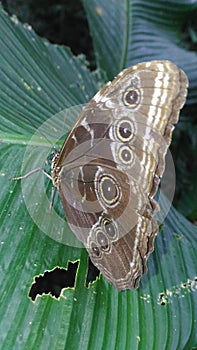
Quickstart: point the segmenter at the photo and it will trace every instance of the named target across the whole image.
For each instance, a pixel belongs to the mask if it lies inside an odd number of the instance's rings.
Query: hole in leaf
[[[61,290],[65,288],[73,288],[75,283],[76,274],[78,266],[78,262],[73,263],[69,261],[68,267],[67,269],[61,268],[58,267],[51,271],[47,271],[42,275],[35,277],[35,281],[32,285],[29,293],[29,297],[34,301],[36,299],[37,295],[48,294],[52,294],[50,295],[57,298],[61,295]]]
[[[94,282],[98,276],[99,276],[100,272],[97,268],[97,267],[93,265],[92,261],[91,261],[89,257],[88,268],[88,270],[86,280],[86,287],[88,288],[90,283]]]
[[[160,293],[159,298],[160,305],[163,306],[167,304],[168,304],[168,298],[166,294],[162,293]]]

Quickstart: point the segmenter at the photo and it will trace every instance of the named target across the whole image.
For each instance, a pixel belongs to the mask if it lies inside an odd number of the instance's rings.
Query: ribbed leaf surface
[[[187,221],[175,210],[171,210],[156,240],[155,249],[148,262],[149,273],[143,277],[139,290],[118,292],[102,277],[87,289],[84,285],[87,268],[87,254],[85,250],[63,244],[64,238],[60,232],[63,220],[56,225],[50,218],[44,204],[44,199],[41,189],[50,187],[48,180],[40,173],[20,182],[9,181],[8,177],[20,175],[22,166],[26,161],[31,170],[36,163],[44,167],[45,160],[56,140],[58,126],[66,136],[76,117],[75,113],[57,113],[73,105],[87,102],[97,90],[102,81],[96,74],[89,71],[83,57],[74,57],[69,49],[52,45],[41,39],[27,26],[22,26],[15,18],[10,19],[0,7],[0,165],[0,182],[1,190],[0,213],[0,278],[1,282],[0,305],[0,346],[2,350],[41,349],[57,350],[68,349],[129,349],[190,349],[197,346],[196,325],[197,305],[196,228]],[[138,60],[144,60],[147,51],[147,59],[160,58],[171,58],[185,69],[189,76],[192,87],[189,99],[190,104],[196,102],[197,91],[196,68],[197,58],[195,54],[179,48],[181,26],[196,7],[196,2],[169,2],[167,11],[163,1],[144,2],[140,1],[108,1],[84,1],[94,41],[99,66],[111,77],[124,67]],[[65,289],[59,300],[46,296],[38,297],[33,304],[28,297],[29,290],[35,276],[52,269],[56,266],[67,267],[68,261],[73,261],[81,259],[77,275],[75,289]],[[24,158],[26,146],[37,128],[45,121],[47,121],[35,137],[29,146],[35,151],[30,159]],[[23,188],[30,189],[29,203],[35,209],[36,221],[31,218]],[[38,228],[37,220],[40,224],[48,222],[48,235]],[[62,231],[70,237],[71,233],[66,224]],[[58,119],[48,119],[56,114]],[[163,199],[163,207],[169,204]],[[177,46],[178,55],[173,51]],[[161,42],[158,50],[157,42]],[[161,52],[167,52],[166,56]]]

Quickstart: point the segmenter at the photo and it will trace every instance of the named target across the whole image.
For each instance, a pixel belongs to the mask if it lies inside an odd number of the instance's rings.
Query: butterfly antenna
[[[22,176],[9,178],[9,180],[13,181],[11,180],[14,180],[15,181],[28,178],[30,176],[35,173],[40,172],[41,172],[51,180],[52,180],[51,174],[50,176],[44,169],[43,169],[39,167],[40,168],[36,168],[23,175]]]
[[[40,172],[41,172],[51,180],[52,180],[51,174],[50,176],[45,170],[40,167],[38,167],[21,176],[17,177],[12,177],[8,179],[11,180],[19,180],[28,178],[30,176],[35,173]],[[53,150],[54,149],[52,153],[54,154],[58,154],[59,152],[55,149],[54,145],[52,145],[51,141],[39,130],[40,135],[49,142],[50,145],[53,146]],[[32,125],[35,130],[36,128],[36,127],[34,123],[33,123],[31,119],[27,118],[25,115],[20,112],[19,113],[21,117],[22,117],[26,120]],[[54,158],[54,155],[53,156]]]

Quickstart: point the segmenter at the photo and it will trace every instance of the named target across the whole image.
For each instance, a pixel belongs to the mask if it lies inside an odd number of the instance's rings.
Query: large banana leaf
[[[0,204],[0,262],[1,270],[0,339],[1,349],[124,349],[191,349],[197,346],[196,316],[197,312],[197,296],[196,239],[197,229],[172,208],[156,240],[155,249],[148,262],[149,273],[143,277],[139,290],[118,292],[101,277],[87,289],[84,284],[87,270],[87,253],[76,241],[63,219],[54,213],[48,214],[48,203],[43,190],[49,186],[42,173],[35,174],[30,178],[15,182],[7,179],[37,166],[44,167],[45,160],[56,140],[68,132],[76,116],[76,110],[66,109],[74,105],[87,102],[104,82],[102,76],[112,78],[119,70],[138,61],[160,58],[172,60],[184,69],[189,76],[191,88],[188,99],[188,106],[197,104],[197,55],[185,49],[181,39],[181,29],[197,8],[197,2],[193,1],[112,1],[84,0],[83,4],[87,14],[94,43],[98,67],[97,72],[89,72],[84,56],[74,57],[68,48],[55,46],[39,38],[28,26],[21,25],[15,17],[11,18],[0,8],[0,164],[1,199]],[[67,267],[69,261],[75,261],[80,258],[74,289],[64,289],[60,298],[56,300],[49,295],[38,297],[34,303],[27,297],[34,277],[58,266]],[[164,199],[162,207],[169,206],[168,202]],[[38,132],[32,137],[38,127]]]

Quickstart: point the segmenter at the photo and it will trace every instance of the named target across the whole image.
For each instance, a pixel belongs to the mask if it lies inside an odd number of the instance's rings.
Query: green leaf
[[[197,345],[196,328],[197,303],[196,258],[196,237],[197,229],[187,221],[175,210],[171,210],[156,240],[155,251],[150,257],[148,263],[149,273],[143,277],[139,290],[118,292],[102,277],[87,289],[84,285],[87,268],[87,254],[85,250],[78,247],[76,240],[73,246],[65,244],[65,235],[70,238],[71,232],[60,216],[61,221],[53,221],[47,213],[48,208],[47,201],[43,194],[44,189],[48,190],[48,181],[41,172],[21,181],[8,181],[9,177],[17,176],[38,165],[44,167],[46,157],[57,140],[69,131],[76,116],[75,109],[69,109],[72,105],[85,103],[93,96],[103,82],[103,72],[90,72],[84,57],[74,57],[68,48],[52,45],[38,37],[27,25],[23,26],[13,16],[11,20],[0,7],[0,140],[1,183],[0,226],[1,241],[0,260],[1,271],[0,340],[2,350],[15,349],[129,349],[190,349]],[[107,76],[111,77],[125,66],[141,59],[147,53],[147,59],[160,58],[169,58],[180,64],[188,73],[191,83],[189,103],[196,103],[197,90],[196,69],[197,58],[195,54],[179,48],[180,28],[196,7],[195,2],[170,2],[168,12],[163,1],[145,2],[119,2],[83,1],[88,17],[98,59],[98,64]],[[34,277],[52,269],[56,266],[67,267],[69,261],[75,261],[80,260],[74,289],[64,289],[58,301],[49,296],[38,297],[34,303],[27,297]],[[170,205],[163,199],[163,207]],[[96,29],[98,34],[97,44],[95,37]],[[93,14],[93,5],[98,7]],[[38,132],[32,138],[36,128]]]
[[[176,1],[176,0],[165,2],[161,0],[153,0],[150,4],[147,0],[127,1],[123,1],[115,0],[109,3],[104,0],[92,0],[91,2],[87,0],[82,0],[87,13],[89,23],[94,45],[98,66],[107,71],[108,77],[110,79],[124,68],[139,62],[157,59],[169,59],[174,62],[186,72],[190,78],[190,87],[196,89],[197,73],[194,68],[196,65],[196,53],[187,51],[183,39],[182,29],[189,21],[195,10],[197,10],[197,1]],[[197,97],[195,90],[195,103]],[[188,66],[188,59],[190,63]]]

